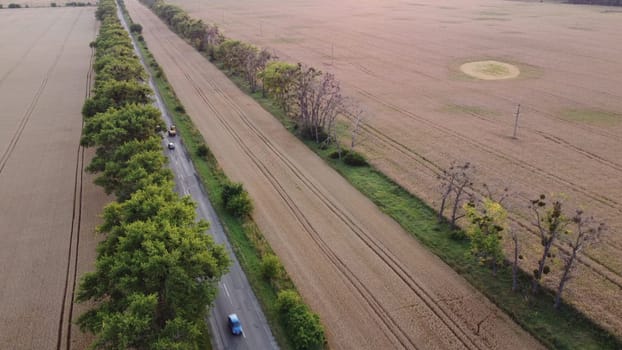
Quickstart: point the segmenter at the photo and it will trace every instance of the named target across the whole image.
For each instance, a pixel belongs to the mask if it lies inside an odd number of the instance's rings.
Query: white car
[[[175,149],[175,144],[173,142],[169,142],[167,146],[169,150],[171,150]]]

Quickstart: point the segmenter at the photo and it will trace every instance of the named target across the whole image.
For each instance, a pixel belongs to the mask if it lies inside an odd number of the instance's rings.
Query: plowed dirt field
[[[90,340],[69,323],[79,315],[84,306],[73,307],[73,295],[77,278],[93,265],[96,239],[93,230],[106,198],[101,190],[93,186],[91,177],[82,172],[90,157],[79,145],[82,123],[81,108],[90,87],[92,50],[88,46],[95,37],[97,28],[93,8],[0,10],[0,281],[0,349],[71,349],[84,349]]]
[[[598,250],[588,251],[579,268],[580,276],[569,285],[566,297],[606,327],[622,336],[622,139],[622,54],[618,36],[622,29],[622,11],[615,7],[583,6],[534,1],[470,0],[463,1],[405,0],[378,1],[362,0],[239,1],[219,0],[170,0],[186,9],[192,16],[220,26],[227,36],[256,44],[274,51],[282,60],[305,63],[336,74],[348,94],[358,100],[369,115],[367,132],[372,136],[363,147],[376,166],[413,193],[436,205],[438,199],[436,174],[453,160],[473,162],[478,170],[477,184],[486,183],[497,188],[508,186],[516,195],[509,202],[515,223],[529,226],[528,200],[542,193],[564,193],[570,210],[580,206],[608,223],[611,232]],[[521,70],[517,78],[503,80],[479,80],[461,73],[460,67],[463,63],[490,60],[511,64]],[[531,272],[537,259],[528,247],[539,244],[534,234],[523,227],[521,233],[526,257],[521,266]],[[515,109],[520,102],[521,108],[517,140],[512,138]],[[552,285],[553,273],[547,282]]]
[[[175,91],[227,174],[234,180],[243,182],[255,202],[254,217],[274,249],[280,256],[303,296],[321,316],[328,334],[329,343],[336,349],[535,349],[542,347],[538,343],[452,270],[422,247],[401,228],[280,125],[278,121],[242,92],[203,57],[166,27],[151,11],[135,0],[127,0],[126,4],[133,20],[143,26],[143,35],[151,51],[165,72]]]

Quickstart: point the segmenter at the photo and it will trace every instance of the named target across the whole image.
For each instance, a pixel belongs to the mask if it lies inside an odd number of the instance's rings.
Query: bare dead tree
[[[300,69],[296,83],[295,106],[295,117],[301,130],[302,135],[313,139],[318,143],[324,141],[322,135],[330,130],[339,112],[343,110],[343,97],[341,93],[340,85],[333,75],[328,73],[323,74],[311,67],[303,67],[299,65]]]
[[[510,236],[513,242],[513,251],[512,274],[512,291],[515,292],[518,290],[518,268],[519,252],[520,248],[518,235],[516,230],[510,228]]]
[[[575,269],[575,262],[578,256],[585,248],[599,243],[606,230],[606,225],[602,222],[597,222],[593,216],[586,216],[582,210],[576,210],[575,214],[572,218],[571,221],[575,228],[575,233],[573,238],[568,241],[570,248],[570,252],[559,251],[564,262],[563,271],[556,293],[554,305],[556,309],[560,307],[561,303],[561,297],[567,282],[573,277],[573,273]]]
[[[245,47],[244,54],[244,75],[246,80],[249,84],[252,93],[257,90],[259,79],[259,73],[265,68],[267,63],[271,58],[271,53],[265,49],[258,49],[255,47],[249,45]]]
[[[458,215],[458,210],[462,207],[465,200],[472,201],[473,199],[472,194],[465,192],[468,188],[472,187],[475,168],[468,161],[463,164],[457,166],[455,170],[457,174],[453,188],[454,197],[453,198],[453,205],[451,217],[451,225],[456,228],[456,221],[465,215]]]
[[[367,123],[368,113],[363,109],[359,105],[352,101],[351,100],[347,109],[347,113],[351,122],[350,127],[350,138],[351,136],[350,148],[351,150],[364,141],[363,134],[363,126]]]
[[[534,294],[538,292],[542,276],[545,272],[546,260],[550,255],[552,246],[562,233],[566,231],[569,221],[562,211],[562,200],[554,200],[550,206],[547,202],[545,194],[541,194],[537,199],[530,201],[530,208],[534,215],[534,220],[533,224],[536,228],[540,238],[540,242],[543,247],[542,255],[539,261],[537,270],[534,270],[534,277],[532,287],[532,291]]]

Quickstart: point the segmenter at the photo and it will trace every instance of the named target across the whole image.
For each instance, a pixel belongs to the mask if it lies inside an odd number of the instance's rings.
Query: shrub
[[[138,41],[142,42],[144,41],[144,37],[142,35],[138,35],[137,38]]]
[[[223,190],[221,197],[223,204],[225,208],[230,214],[235,216],[241,218],[250,214],[253,208],[252,203],[248,194],[241,183],[229,183],[224,185]]]
[[[185,113],[185,108],[181,105],[176,105],[174,109],[176,109],[174,110],[180,113]]]
[[[356,152],[348,152],[343,158],[344,163],[351,166],[364,166],[368,165],[368,164],[364,157],[360,154]]]
[[[209,151],[208,147],[204,144],[200,144],[197,148],[197,155],[200,157],[207,157]]]
[[[53,1],[50,5],[52,6],[50,7],[57,7],[57,4],[54,2]]]
[[[262,275],[265,279],[270,281],[276,279],[280,277],[282,269],[282,266],[277,256],[273,254],[269,253],[262,258],[261,265],[261,271]]]
[[[316,349],[321,348],[325,341],[324,330],[320,322],[319,316],[310,311],[308,307],[303,303],[299,295],[295,291],[287,290],[279,293],[277,297],[277,306],[283,323],[292,341],[295,349]]]
[[[10,3],[8,6],[8,8],[12,9],[15,8],[21,8],[21,5],[19,4],[14,3]]]
[[[130,26],[130,30],[132,33],[141,34],[143,29],[141,25],[137,23],[132,23]]]
[[[464,230],[456,229],[451,231],[450,236],[451,239],[457,241],[463,241],[467,240],[468,236],[466,234]]]
[[[0,9],[2,9],[3,8],[3,4],[0,4]]]
[[[329,154],[329,158],[334,159],[339,159],[339,151],[335,151]],[[345,157],[344,156],[349,153],[349,151],[347,150],[342,150],[341,153],[341,157]]]

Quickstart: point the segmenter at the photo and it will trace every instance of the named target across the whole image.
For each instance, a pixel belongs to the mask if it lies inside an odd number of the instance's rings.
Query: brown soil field
[[[622,12],[616,8],[533,2],[490,0],[440,1],[427,0],[405,1],[277,1],[170,0],[186,9],[194,17],[218,24],[228,37],[243,40],[272,50],[282,60],[304,63],[335,74],[347,94],[357,100],[367,112],[370,138],[363,147],[373,164],[410,191],[437,207],[438,200],[436,175],[452,161],[471,161],[478,169],[477,182],[500,188],[508,185],[515,196],[507,203],[513,212],[511,219],[519,226],[526,257],[521,266],[531,272],[537,259],[530,248],[540,244],[535,234],[524,228],[530,226],[528,201],[541,193],[564,193],[568,209],[582,207],[607,223],[610,229],[604,243],[582,258],[579,275],[569,286],[566,297],[591,317],[622,336],[622,92],[620,88],[622,51],[619,47],[619,34],[622,29]],[[520,71],[518,78],[492,81],[471,78],[460,71],[460,66],[466,62],[494,60],[515,65]],[[520,102],[521,112],[517,139],[512,138],[515,109]],[[554,286],[553,273],[546,283]]]
[[[256,203],[253,216],[290,274],[304,298],[321,317],[326,327],[329,344],[336,349],[539,349],[541,345],[452,270],[408,235],[403,229],[354,188],[290,133],[271,115],[241,91],[223,74],[190,46],[174,34],[148,9],[135,0],[128,0],[126,4],[133,20],[143,25],[143,35],[152,53],[166,74],[173,88],[227,174],[235,181],[242,181]]]
[[[73,305],[73,294],[78,277],[93,266],[96,240],[93,231],[107,196],[92,184],[92,177],[82,171],[92,155],[79,146],[82,124],[81,108],[90,88],[92,51],[87,44],[95,38],[97,26],[94,16],[94,8],[67,8],[63,9],[25,9],[17,11],[0,11],[0,137],[0,235],[1,239],[0,254],[0,349],[57,349],[85,349],[91,338],[79,332],[71,323],[85,307]]]

